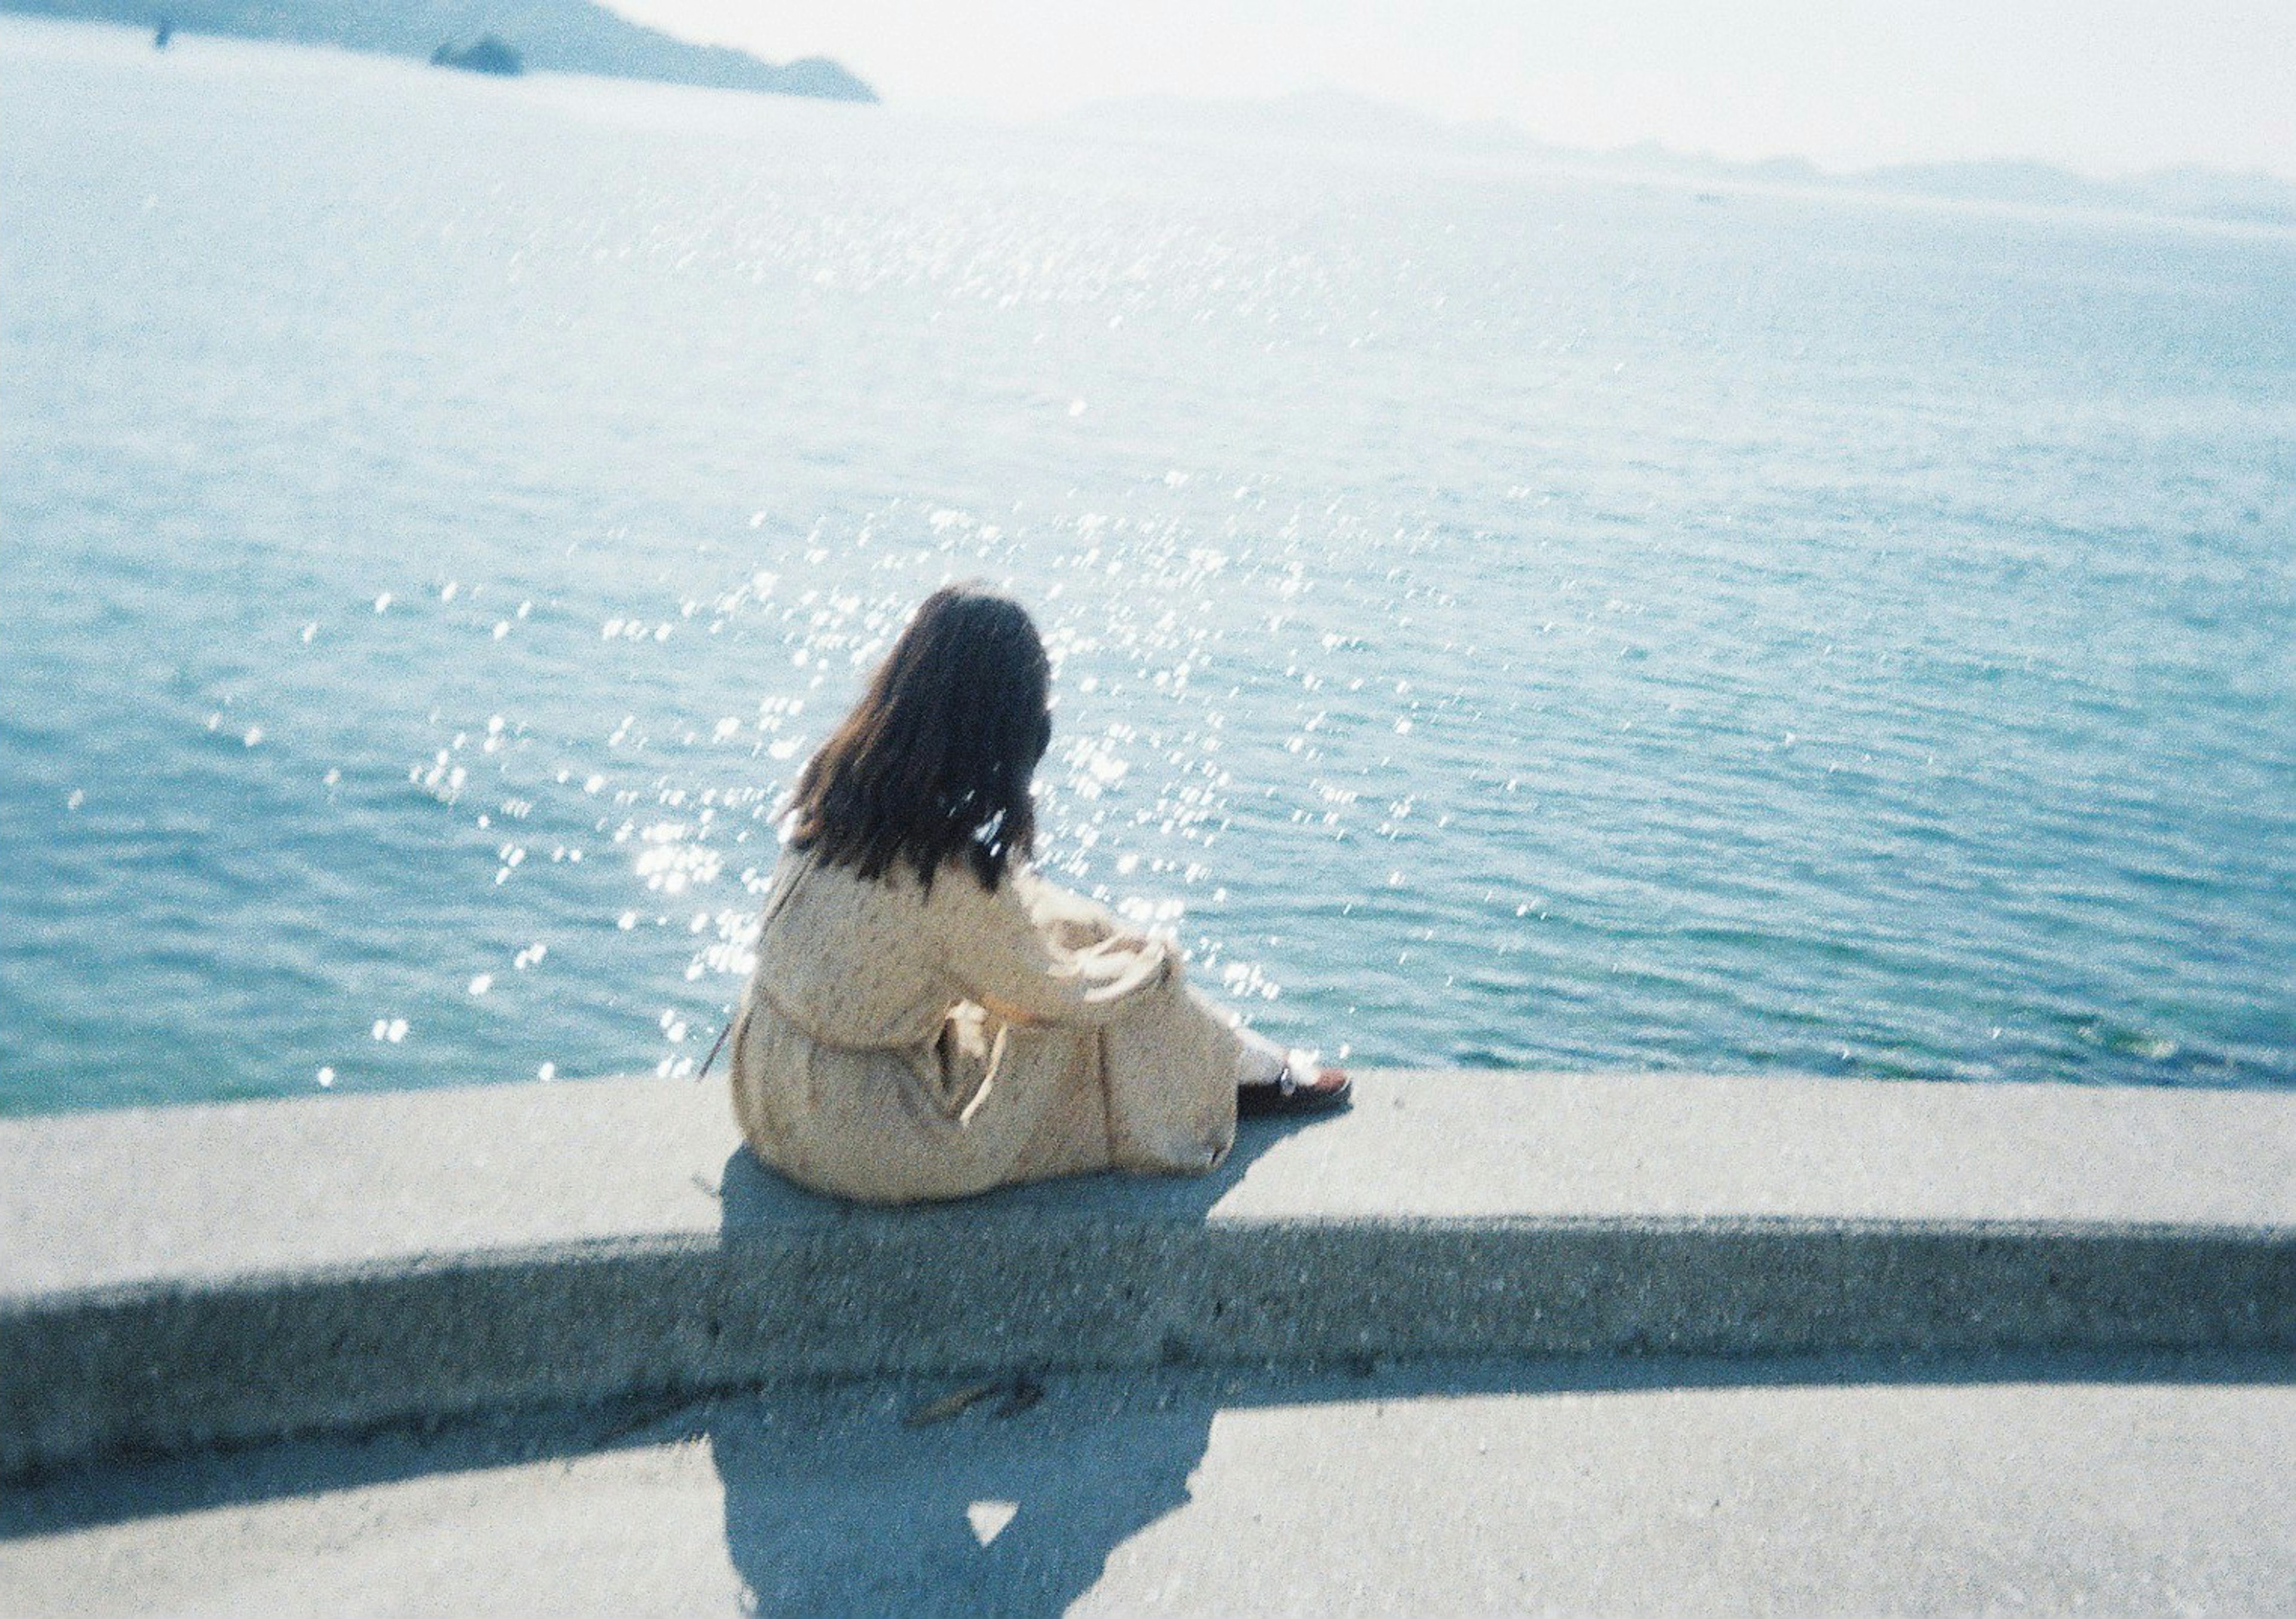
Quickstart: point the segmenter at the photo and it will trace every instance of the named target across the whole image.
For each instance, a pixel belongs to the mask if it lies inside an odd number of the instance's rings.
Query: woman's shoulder
[[[932,903],[960,909],[1012,904],[1016,892],[1015,879],[1021,869],[1019,861],[1012,862],[997,879],[993,882],[983,875],[973,859],[961,851],[947,859],[935,872],[928,899]]]
[[[864,875],[856,866],[824,859],[818,852],[789,845],[783,848],[769,885],[769,894],[785,893],[805,904],[914,905],[923,903],[927,895],[913,868],[900,863],[873,876]]]
[[[909,863],[898,862],[881,873],[865,877],[854,866],[830,863],[813,852],[785,846],[773,881],[775,891],[786,889],[800,909],[887,918],[900,916],[930,930],[953,928],[960,937],[974,936],[984,928],[999,930],[1032,925],[1036,908],[1034,899],[1050,887],[1015,859],[992,885],[962,853],[943,863],[928,885]]]

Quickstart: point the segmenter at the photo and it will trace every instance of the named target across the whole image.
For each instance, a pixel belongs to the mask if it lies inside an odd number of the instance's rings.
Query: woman
[[[1334,1108],[1347,1096],[1348,1076],[1252,1035],[1188,990],[1174,951],[1029,870],[1035,826],[1029,782],[1050,740],[1049,665],[1033,623],[1014,601],[958,585],[929,597],[877,671],[857,706],[808,763],[795,789],[788,842],[768,894],[757,965],[732,1035],[735,1115],[756,1155],[803,1186],[881,1204],[962,1197],[1007,1184],[1101,1170],[1201,1173],[1218,1165],[1232,1142],[1237,1113]]]

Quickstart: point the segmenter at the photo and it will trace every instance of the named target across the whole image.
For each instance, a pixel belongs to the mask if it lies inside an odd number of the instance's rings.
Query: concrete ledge
[[[0,1124],[0,1476],[102,1457],[530,1406],[870,1374],[1458,1355],[2296,1348],[2296,1098],[2274,1094],[1624,1075],[1392,1074],[1364,1076],[1352,1114],[1286,1132],[1249,1131],[1228,1168],[1204,1182],[1082,1181],[911,1212],[857,1210],[793,1191],[740,1155],[720,1092],[668,1081],[609,1081],[70,1116]]]

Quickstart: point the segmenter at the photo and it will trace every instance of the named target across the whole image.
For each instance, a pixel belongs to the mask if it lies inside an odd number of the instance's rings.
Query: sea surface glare
[[[2265,230],[1629,183],[1486,157],[1161,147],[1087,126],[1004,130],[814,102],[539,76],[509,82],[332,53],[11,20],[0,26],[0,1111],[697,1068],[742,984],[782,794],[917,599],[951,576],[1007,584],[1036,610],[1058,658],[1057,739],[1040,779],[1050,870],[1167,928],[1263,1028],[1357,1064],[1606,1067],[2188,1084],[2296,1085],[2296,242]]]

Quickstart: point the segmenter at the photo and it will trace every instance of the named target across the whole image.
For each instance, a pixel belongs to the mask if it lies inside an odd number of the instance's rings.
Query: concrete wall
[[[1364,1075],[1350,1114],[1286,1130],[1249,1128],[1229,1165],[1203,1182],[1090,1179],[909,1212],[855,1209],[795,1191],[741,1153],[720,1093],[678,1081],[605,1081],[78,1116],[0,1124],[0,1476],[97,1458],[533,1406],[889,1372],[1351,1361],[1456,1354],[2296,1348],[2296,1098],[2272,1094],[1637,1075],[1389,1074]]]

